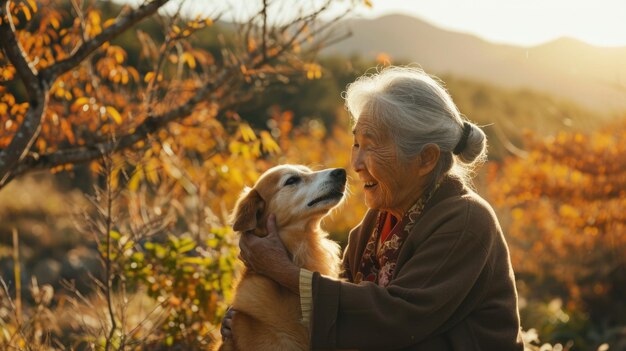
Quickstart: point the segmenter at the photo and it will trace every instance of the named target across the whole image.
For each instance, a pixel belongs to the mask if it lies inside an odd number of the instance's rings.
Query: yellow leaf
[[[148,181],[153,184],[157,184],[159,179],[158,174],[158,169],[160,168],[160,164],[157,158],[151,158],[148,162],[145,168],[145,174]]]
[[[172,28],[173,32],[177,34],[180,33],[181,30],[180,29],[177,25],[173,25]]]
[[[28,3],[30,7],[34,14],[38,9],[36,0],[27,0]]]
[[[366,5],[368,8],[372,8],[373,6],[372,2],[369,0],[364,0],[365,7]]]
[[[146,73],[146,74],[144,78],[144,82],[146,82],[146,83],[150,81],[151,81],[154,76],[154,72],[150,72]]]
[[[55,97],[59,98],[63,98],[65,95],[65,90],[62,88],[58,88],[55,92]]]
[[[120,114],[115,108],[111,106],[107,106],[106,109],[106,111],[113,120],[119,125],[122,123],[122,118]]]
[[[276,143],[268,131],[262,131],[261,133],[261,137],[263,144],[263,148],[266,152],[271,153],[276,153],[280,152],[280,148],[278,144]]]
[[[190,68],[194,69],[196,66],[196,61],[192,54],[186,52],[182,54],[182,58],[183,62],[186,62]]]
[[[99,13],[95,11],[92,11],[88,13],[88,19],[91,20],[92,24],[96,26],[100,24],[101,22],[101,20],[100,13]]]
[[[110,181],[110,186],[112,190],[114,190],[118,188],[119,180],[119,168],[113,168],[112,172],[111,170]]]
[[[250,126],[246,123],[242,123],[241,125],[240,123],[240,129],[242,137],[245,142],[256,140],[256,135]]]
[[[135,192],[138,188],[141,181],[143,177],[143,170],[140,165],[138,165],[134,173],[128,183],[128,188],[131,192]]]
[[[77,98],[73,103],[71,107],[71,110],[74,112],[78,111],[84,105],[89,103],[89,98],[85,97],[79,97],[81,98]]]
[[[213,20],[209,18],[204,21],[207,27],[208,26],[212,26],[213,24]]]
[[[124,56],[122,52],[116,50],[115,55],[116,62],[120,64],[123,63],[124,59]]]

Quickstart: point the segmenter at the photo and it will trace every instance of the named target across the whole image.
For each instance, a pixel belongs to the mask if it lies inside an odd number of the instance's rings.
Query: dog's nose
[[[332,170],[330,174],[331,178],[342,181],[345,181],[346,179],[346,173],[345,169],[339,168]]]

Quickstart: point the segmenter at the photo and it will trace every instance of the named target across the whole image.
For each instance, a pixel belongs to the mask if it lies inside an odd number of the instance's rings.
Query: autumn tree
[[[577,337],[586,338],[593,333],[602,341],[616,340],[626,321],[626,254],[626,163],[625,152],[626,125],[623,121],[594,132],[562,132],[552,137],[541,138],[529,133],[526,137],[528,156],[524,158],[508,158],[502,165],[492,165],[489,186],[490,196],[499,208],[508,234],[513,262],[523,295],[530,299],[560,299],[566,312],[585,315],[596,329],[585,334],[579,329]],[[564,323],[570,318],[564,315]]]
[[[343,36],[328,29],[354,5],[353,1],[285,2],[264,0],[243,9],[226,22],[224,11],[207,9],[208,17],[198,17],[190,11],[198,3],[162,0],[143,1],[135,8],[102,1],[0,0],[0,190],[16,178],[35,170],[69,171],[84,162],[103,177],[93,199],[95,218],[88,219],[86,232],[94,236],[107,273],[93,281],[100,310],[81,305],[78,312],[66,314],[61,308],[50,315],[66,315],[58,323],[76,321],[76,316],[89,315],[100,324],[93,330],[72,330],[78,344],[86,337],[96,340],[97,349],[169,349],[175,344],[186,349],[205,349],[214,337],[232,286],[228,279],[236,267],[233,234],[227,222],[228,212],[244,185],[250,185],[272,162],[297,162],[279,157],[280,149],[290,147],[281,134],[306,139],[311,131],[283,123],[278,131],[272,123],[282,123],[268,113],[267,128],[254,129],[247,121],[261,119],[241,108],[273,85],[288,84],[295,76],[318,79],[322,69],[315,59],[318,50]],[[43,346],[47,328],[56,329],[56,323],[39,324],[32,334],[19,318],[8,322],[9,337],[0,337],[0,345],[23,345],[33,335]],[[127,316],[126,293],[147,295],[159,317],[146,325],[137,315]],[[39,308],[24,312],[32,321]],[[323,140],[315,139],[307,145],[325,145]],[[29,228],[19,228],[21,235],[28,235]]]
[[[233,134],[246,120],[237,114],[237,108],[271,84],[288,81],[293,74],[315,75],[320,69],[314,60],[317,50],[340,37],[326,30],[346,12],[320,23],[319,18],[333,7],[330,0],[315,5],[290,2],[287,12],[283,2],[261,1],[256,9],[236,23],[226,23],[221,26],[231,33],[228,39],[220,30],[212,30],[219,25],[222,13],[215,10],[207,17],[194,17],[187,11],[184,3],[165,0],[144,1],[137,7],[124,6],[116,17],[104,18],[97,2],[74,0],[68,3],[48,0],[2,0],[0,4],[0,123],[0,189],[17,176],[39,169],[71,169],[73,165],[98,159],[104,154],[126,149],[145,152],[157,147],[177,129],[183,134],[193,129],[202,130],[195,136],[203,139],[203,143],[189,152],[206,157],[228,146],[220,137]],[[138,29],[134,34],[141,45],[140,57],[130,59],[125,48],[116,44],[116,40],[150,18],[159,22],[163,32],[156,36]],[[192,38],[198,34],[213,36],[219,47],[211,51],[195,46]]]

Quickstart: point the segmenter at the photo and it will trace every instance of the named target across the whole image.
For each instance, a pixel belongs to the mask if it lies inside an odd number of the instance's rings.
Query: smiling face
[[[399,157],[398,150],[393,140],[385,127],[380,125],[369,116],[361,115],[354,128],[354,144],[352,148],[352,167],[358,175],[363,184],[366,204],[369,208],[390,211],[395,217],[401,217],[404,213],[420,196],[426,183],[426,179],[419,157],[409,160],[405,160]]]
[[[260,236],[264,235],[267,218],[270,213],[275,213],[279,229],[292,225],[306,226],[318,224],[320,219],[341,202],[345,188],[346,180],[346,172],[342,169],[329,169],[315,172],[304,166],[282,165],[273,168],[264,173],[252,189],[242,195],[235,208],[233,230],[241,232],[245,232],[253,230]]]

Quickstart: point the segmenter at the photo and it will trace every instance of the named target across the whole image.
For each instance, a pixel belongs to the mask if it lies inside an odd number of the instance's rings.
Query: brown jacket
[[[450,178],[445,180],[426,206],[417,223],[401,248],[393,278],[385,289],[367,281],[358,284],[336,281],[314,273],[313,284],[313,308],[311,318],[311,349],[410,350],[457,350],[512,351],[523,350],[521,339],[516,289],[508,248],[497,219],[490,205],[475,193],[465,188],[456,180]],[[378,211],[370,210],[359,225],[351,231],[342,264],[355,276],[366,242],[373,231]]]

